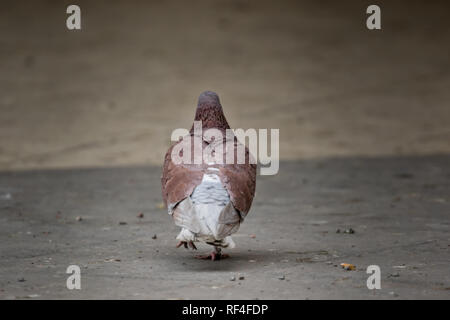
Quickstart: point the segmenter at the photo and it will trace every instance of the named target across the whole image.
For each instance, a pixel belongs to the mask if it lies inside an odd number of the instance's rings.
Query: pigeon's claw
[[[186,249],[187,247],[187,242],[183,241],[180,241],[176,246],[176,248],[178,248],[182,246],[183,244]]]
[[[214,251],[214,252],[211,253],[207,255],[196,255],[195,258],[205,260],[210,260],[215,261],[227,258],[230,256],[227,254],[218,253]]]
[[[194,241],[188,241],[190,242],[184,241],[180,241],[176,246],[176,248],[178,248],[182,246],[184,246],[184,248],[188,249],[188,247],[192,248],[193,250],[197,250],[197,248],[193,242]]]
[[[193,241],[189,241],[188,243],[189,247],[190,247],[194,250],[197,250],[197,248],[194,243]]]

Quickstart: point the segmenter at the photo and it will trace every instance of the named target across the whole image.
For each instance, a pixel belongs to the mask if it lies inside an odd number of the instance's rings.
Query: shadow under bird
[[[166,153],[163,168],[163,173],[161,178],[163,199],[169,214],[177,226],[182,227],[177,237],[178,241],[177,247],[182,247],[196,249],[195,242],[201,241],[214,246],[214,250],[211,254],[195,256],[199,258],[217,260],[229,257],[221,252],[221,248],[231,248],[236,247],[230,235],[238,231],[240,225],[244,220],[250,209],[255,192],[256,172],[256,164],[250,162],[251,156],[247,147],[243,146],[232,132],[225,117],[218,95],[210,91],[205,91],[199,97],[194,121],[201,121],[201,132],[194,131],[194,123],[187,136],[172,145]],[[180,157],[184,151],[180,144],[188,142],[191,149],[191,161],[179,163],[172,160],[172,151],[176,148],[180,149]],[[222,159],[222,161],[215,161],[202,155],[200,160],[194,150],[195,146],[203,151],[207,149],[209,154],[215,155],[213,159]],[[210,128],[220,132],[223,139],[212,139],[210,135],[206,134]],[[236,161],[238,152],[245,151],[245,161]]]

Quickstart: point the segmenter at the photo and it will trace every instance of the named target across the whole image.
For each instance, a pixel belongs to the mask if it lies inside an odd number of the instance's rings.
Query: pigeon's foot
[[[215,261],[227,258],[229,258],[229,256],[230,255],[221,253],[221,248],[216,246],[215,247],[215,251],[207,255],[198,255],[194,257],[198,259],[210,260]]]
[[[193,242],[194,241],[180,241],[176,246],[176,248],[178,248],[182,246],[184,246],[187,250],[189,247],[192,248],[193,250],[197,250],[197,248]]]
[[[229,258],[229,255],[227,254],[218,253],[214,251],[214,252],[211,253],[207,255],[196,255],[195,258],[199,259],[216,261],[219,260],[227,258]]]

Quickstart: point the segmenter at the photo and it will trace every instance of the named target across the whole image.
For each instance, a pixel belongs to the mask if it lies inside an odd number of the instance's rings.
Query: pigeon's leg
[[[230,257],[228,256],[230,255],[221,253],[221,248],[217,246],[214,246],[215,250],[211,253],[207,255],[200,255],[194,256],[198,259],[210,260],[214,261],[224,259]]]
[[[193,241],[180,241],[176,246],[176,248],[178,248],[183,245],[187,250],[188,248],[188,246],[194,250],[197,250],[197,248],[194,243]]]

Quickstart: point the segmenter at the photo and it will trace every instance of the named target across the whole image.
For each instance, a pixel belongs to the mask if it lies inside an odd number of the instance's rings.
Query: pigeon
[[[247,147],[241,144],[233,133],[225,117],[218,95],[211,91],[206,91],[200,94],[193,124],[189,134],[181,139],[170,147],[165,156],[161,179],[163,200],[166,207],[175,224],[182,229],[176,238],[179,242],[176,247],[197,249],[195,242],[202,242],[214,246],[214,251],[207,255],[199,255],[195,258],[217,260],[230,257],[222,252],[222,248],[234,248],[235,244],[230,236],[237,231],[249,212],[255,193],[257,165]],[[191,147],[191,160],[180,163],[173,161],[174,148],[181,149],[180,156]],[[212,131],[221,133],[222,139],[211,138],[207,133]],[[245,161],[237,161],[237,156],[243,149],[245,156]],[[196,132],[194,124],[201,124],[200,133]],[[206,149],[213,157],[202,156]],[[202,153],[195,153],[196,144]],[[185,145],[185,149],[179,148]]]

